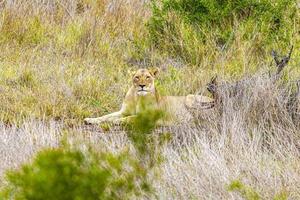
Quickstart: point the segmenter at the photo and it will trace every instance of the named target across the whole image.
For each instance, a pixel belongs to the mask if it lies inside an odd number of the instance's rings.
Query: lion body
[[[122,104],[120,111],[109,114],[101,117],[95,118],[87,118],[83,121],[88,124],[99,124],[105,122],[119,123],[120,122],[126,122],[136,116],[140,112],[144,109],[156,109],[161,110],[165,113],[167,117],[161,120],[163,124],[167,124],[177,122],[188,122],[192,120],[193,116],[191,112],[192,109],[204,109],[211,108],[214,103],[214,99],[209,97],[200,95],[174,96],[160,96],[156,89],[154,85],[154,79],[158,72],[145,69],[139,69],[135,74],[133,80],[133,84],[127,93]]]

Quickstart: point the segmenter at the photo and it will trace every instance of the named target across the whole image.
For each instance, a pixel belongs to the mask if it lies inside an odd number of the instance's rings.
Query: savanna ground
[[[127,148],[134,148],[121,128],[107,126],[89,127],[83,125],[83,118],[93,116],[99,116],[118,110],[123,98],[130,85],[130,72],[140,67],[159,67],[161,72],[156,84],[160,92],[167,95],[185,95],[191,93],[199,93],[210,95],[206,90],[206,85],[216,74],[221,85],[222,105],[204,112],[196,113],[194,125],[184,124],[171,127],[160,128],[159,132],[168,132],[171,136],[170,141],[161,147],[162,162],[157,166],[156,173],[152,174],[156,199],[300,199],[300,95],[297,83],[300,76],[300,29],[299,2],[291,0],[252,1],[240,0],[235,2],[225,1],[178,0],[156,1],[121,0],[15,1],[0,1],[0,126],[0,179],[5,184],[4,172],[9,169],[18,169],[21,164],[31,161],[37,152],[47,147],[58,147],[62,139],[67,137],[69,142],[83,150],[91,145],[96,151],[100,148],[112,153],[117,154]],[[281,78],[275,82],[268,75],[277,70],[271,55],[271,50],[275,49],[283,55],[287,53],[293,44],[294,48],[291,59]],[[241,80],[239,89],[233,98],[229,93],[227,83],[231,83]]]

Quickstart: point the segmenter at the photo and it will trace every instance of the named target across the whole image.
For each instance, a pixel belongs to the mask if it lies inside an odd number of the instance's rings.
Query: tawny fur
[[[161,110],[166,113],[167,118],[162,121],[166,124],[177,122],[187,122],[191,121],[193,117],[190,111],[192,109],[207,109],[212,107],[214,103],[214,99],[206,96],[198,95],[194,95],[190,94],[186,96],[161,96],[158,92],[155,87],[154,81],[158,74],[158,69],[156,68],[154,69],[140,69],[135,72],[132,79],[133,84],[127,93],[123,102],[120,110],[116,112],[96,118],[85,118],[84,121],[87,124],[99,124],[105,122],[110,122],[114,123],[127,122],[134,117],[142,110],[143,104],[142,102],[144,102],[146,108],[157,109]]]

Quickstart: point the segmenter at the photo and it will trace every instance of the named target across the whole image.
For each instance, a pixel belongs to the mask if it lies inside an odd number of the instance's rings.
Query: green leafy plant
[[[215,43],[223,48],[234,41],[237,34],[244,41],[249,41],[256,37],[261,38],[252,44],[255,46],[264,47],[280,41],[284,43],[289,43],[291,37],[295,31],[292,26],[296,15],[296,0],[271,0],[273,1],[264,0],[260,1],[256,0],[239,0],[235,1],[227,0],[214,0],[210,1],[202,0],[154,0],[152,3],[152,16],[148,22],[148,28],[153,44],[182,58],[191,63],[195,63],[197,54],[202,53],[191,49],[198,49],[198,46],[208,45]]]
[[[141,114],[132,122],[128,135],[133,144],[136,149],[137,156],[126,150],[118,154],[103,151],[95,152],[90,148],[87,152],[76,148],[72,148],[65,143],[60,148],[52,149],[48,149],[38,153],[33,162],[22,166],[19,170],[11,171],[7,173],[7,184],[0,194],[0,198],[9,199],[43,200],[52,199],[60,200],[71,199],[130,199],[142,196],[152,196],[154,191],[149,178],[148,174],[155,165],[158,164],[154,150],[155,136],[151,134],[157,121],[162,116],[160,112],[147,110]]]
[[[244,199],[249,200],[258,200],[262,199],[261,195],[259,195],[259,193],[255,191],[255,189],[242,183],[240,180],[233,180],[228,187],[228,191],[233,192],[238,192]],[[277,194],[272,198],[275,200],[287,200],[288,198],[288,194],[284,191],[281,192]]]
[[[248,200],[260,200],[261,198],[259,194],[252,188],[243,184],[243,183],[238,180],[235,180],[231,182],[231,183],[228,187],[228,191],[235,191],[239,193],[242,197]]]
[[[157,152],[158,148],[157,147],[160,141],[160,137],[152,133],[156,125],[157,121],[164,117],[164,113],[159,110],[146,109],[138,114],[127,126],[128,136],[138,153],[138,155],[141,159],[147,165],[152,167],[156,162],[156,161],[160,160],[159,155]]]
[[[33,163],[25,165],[18,171],[9,172],[7,175],[8,185],[3,191],[1,195],[4,199],[129,199],[134,195],[140,195],[144,192],[149,192],[149,187],[147,182],[144,178],[146,172],[140,169],[135,160],[130,158],[129,154],[125,152],[118,155],[114,155],[110,153],[94,153],[90,152],[86,154],[78,150],[74,150],[66,148],[61,148],[57,149],[51,149],[45,150],[38,154]]]

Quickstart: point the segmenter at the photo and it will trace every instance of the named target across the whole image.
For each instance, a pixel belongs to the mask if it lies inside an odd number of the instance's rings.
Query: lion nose
[[[138,85],[143,89],[145,86],[146,85]]]

